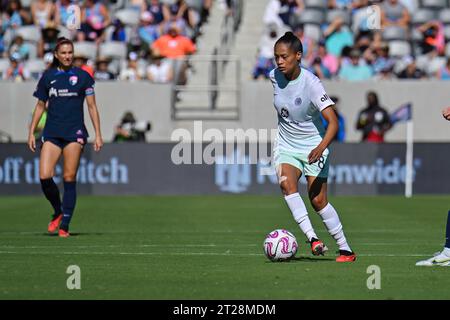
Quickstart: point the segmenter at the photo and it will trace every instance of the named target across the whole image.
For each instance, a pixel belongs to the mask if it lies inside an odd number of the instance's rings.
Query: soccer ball
[[[297,251],[298,246],[297,241],[294,235],[288,231],[284,229],[278,229],[269,233],[266,238],[264,242],[264,252],[267,258],[272,261],[285,261],[290,259],[294,257]]]

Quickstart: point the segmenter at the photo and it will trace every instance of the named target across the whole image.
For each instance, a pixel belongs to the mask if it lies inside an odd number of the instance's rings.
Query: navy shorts
[[[82,137],[74,138],[62,138],[46,137],[42,137],[42,144],[48,141],[62,149],[64,149],[67,145],[71,143],[76,142],[82,146],[83,149],[87,142],[87,138]]]

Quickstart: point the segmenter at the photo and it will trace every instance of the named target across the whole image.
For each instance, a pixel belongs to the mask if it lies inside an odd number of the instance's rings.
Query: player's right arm
[[[36,143],[34,133],[36,127],[40,120],[43,113],[44,113],[45,109],[46,102],[41,100],[38,100],[35,107],[33,114],[31,123],[29,129],[28,141],[28,145],[31,151],[35,152],[36,147]]]

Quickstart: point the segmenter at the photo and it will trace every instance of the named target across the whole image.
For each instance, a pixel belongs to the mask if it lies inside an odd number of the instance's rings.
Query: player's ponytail
[[[299,52],[303,53],[303,46],[300,40],[293,32],[289,31],[282,36],[282,37],[278,39],[275,45],[277,45],[280,43],[286,44],[288,46],[295,52]]]
[[[61,45],[67,44],[71,45],[74,50],[74,46],[72,41],[71,40],[64,37],[60,37],[57,39],[57,43],[54,49],[54,54],[58,51]],[[52,68],[56,68],[59,67],[60,63],[58,59],[57,59],[55,55],[51,65]]]

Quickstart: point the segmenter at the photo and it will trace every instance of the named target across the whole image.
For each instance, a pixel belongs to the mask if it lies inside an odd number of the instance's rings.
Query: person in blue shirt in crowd
[[[100,127],[99,113],[96,104],[93,79],[88,73],[81,69],[73,66],[74,48],[72,41],[63,37],[58,39],[54,52],[54,58],[51,66],[42,76],[33,95],[38,99],[29,130],[28,146],[34,153],[36,149],[36,140],[33,134],[38,123],[47,106],[47,119],[42,136],[39,172],[42,191],[54,209],[54,213],[48,227],[48,232],[53,233],[59,228],[59,237],[69,237],[69,226],[76,203],[76,178],[82,151],[87,142],[88,133],[84,123],[84,114],[83,110],[84,100],[87,102],[89,114],[95,130],[94,150],[98,152],[103,147],[103,142]],[[63,168],[64,194],[61,202],[59,190],[53,179],[56,165],[61,155],[64,157]]]
[[[337,133],[334,139],[334,141],[339,142],[344,142],[345,140],[345,134],[346,130],[345,125],[345,120],[344,118],[338,110],[338,108],[339,98],[335,96],[330,96],[330,99],[335,103],[332,107],[337,117],[339,126]],[[326,130],[328,126],[328,122],[321,116],[322,122],[324,126],[325,130]]]

